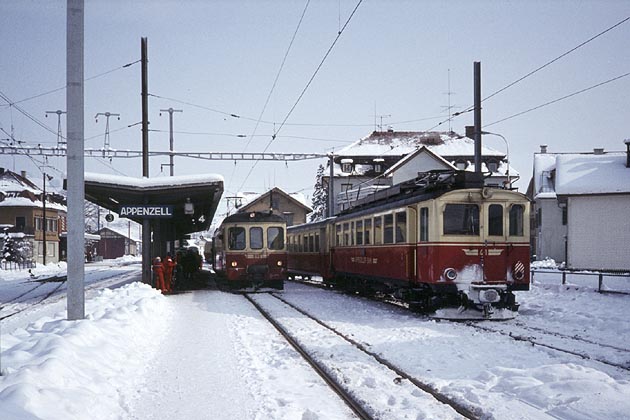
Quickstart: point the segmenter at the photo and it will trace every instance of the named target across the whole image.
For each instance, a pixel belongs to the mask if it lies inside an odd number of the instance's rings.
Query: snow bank
[[[157,291],[142,283],[134,283],[115,290],[105,289],[95,298],[86,302],[86,319],[78,321],[64,321],[65,313],[61,313],[52,318],[43,318],[23,329],[19,329],[10,334],[0,336],[2,372],[0,379],[0,409],[3,418],[32,419],[36,418],[57,419],[82,418],[99,419],[114,418],[121,413],[126,393],[133,389],[137,378],[141,377],[147,368],[146,361],[152,358],[164,333],[155,319],[163,319],[168,311],[166,299]]]

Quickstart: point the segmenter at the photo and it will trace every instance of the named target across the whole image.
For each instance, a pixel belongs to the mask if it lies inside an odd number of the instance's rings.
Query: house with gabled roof
[[[45,259],[46,263],[54,263],[59,261],[61,253],[60,240],[60,234],[66,231],[67,211],[64,197],[54,192],[46,192],[45,197],[43,191],[26,177],[26,171],[19,174],[0,167],[0,225],[4,226],[5,234],[13,234],[29,244],[22,249],[30,249],[31,255],[21,255],[22,259],[26,258],[34,262],[42,263]]]
[[[451,132],[419,132],[395,131],[391,129],[387,131],[376,131],[336,152],[334,158],[333,174],[334,214],[350,207],[353,201],[366,195],[414,178],[422,171],[451,168],[474,171],[474,140]],[[519,178],[519,173],[508,165],[505,153],[482,145],[482,171],[487,174],[486,185],[509,186]],[[324,183],[328,186],[330,175],[329,169],[324,177]]]
[[[277,187],[254,197],[250,194],[242,194],[239,201],[237,202],[238,212],[269,212],[284,217],[287,222],[287,226],[289,226],[306,223],[306,215],[312,211],[311,207],[305,204],[304,197],[300,194],[289,194]]]
[[[567,268],[579,270],[630,271],[630,220],[627,215],[630,204],[630,141],[626,140],[627,152],[607,152],[600,148],[584,153],[547,153],[547,146],[541,146],[541,152],[534,154],[534,170],[527,194],[533,201],[534,224],[532,235],[532,248],[538,260],[550,258],[558,262],[564,262]]]

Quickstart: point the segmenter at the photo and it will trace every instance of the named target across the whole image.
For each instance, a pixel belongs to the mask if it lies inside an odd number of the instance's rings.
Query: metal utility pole
[[[84,207],[85,197],[84,174],[84,0],[67,0],[67,141],[67,189],[68,219],[68,253],[67,276],[67,314],[69,320],[78,320],[85,318],[84,265],[85,239],[85,228]]]
[[[44,172],[42,173],[43,179],[43,184],[42,205],[43,203],[42,210],[42,214],[43,224],[42,229],[43,233],[42,252],[43,256],[42,263],[45,267],[46,264],[47,248],[47,240],[46,236],[47,232],[47,223],[46,200],[46,184],[47,180],[53,179]]]
[[[48,114],[57,114],[58,118],[57,142],[57,148],[60,148],[62,145],[67,147],[67,143],[63,138],[61,128],[61,115],[67,113],[64,111],[59,110],[55,111],[46,111],[46,117],[48,117]]]
[[[149,178],[149,135],[148,128],[149,124],[148,117],[148,45],[146,37],[141,37],[141,86],[142,108],[142,129],[143,177]],[[142,281],[146,284],[152,284],[151,277],[151,225],[150,220],[145,218],[142,223]]]
[[[335,215],[334,206],[334,154],[331,153],[329,156],[329,180],[328,193],[329,197],[328,198],[328,206],[327,217],[331,217]]]
[[[482,150],[482,138],[481,115],[481,62],[474,62],[474,149],[475,153],[474,158],[475,168],[475,172],[480,173],[482,172],[482,162],[481,158]]]
[[[119,121],[120,119],[120,114],[114,113],[107,112],[103,113],[98,113],[94,116],[97,123],[98,121],[98,117],[102,115],[106,117],[105,137],[104,138],[104,151],[110,149],[110,143],[109,122],[109,118],[112,116],[117,116]]]
[[[170,144],[170,164],[169,162],[170,168],[170,176],[174,176],[174,156],[173,152],[174,150],[173,127],[173,112],[183,112],[182,110],[178,110],[171,108],[168,109],[161,109],[160,112],[169,112],[169,122]]]

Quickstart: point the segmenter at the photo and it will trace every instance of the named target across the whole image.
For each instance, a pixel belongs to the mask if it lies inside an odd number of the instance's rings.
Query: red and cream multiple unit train
[[[219,282],[233,290],[283,289],[287,274],[286,222],[283,217],[267,213],[257,212],[250,213],[239,213],[226,217],[214,234],[212,254],[213,266]]]
[[[289,276],[321,276],[326,284],[365,294],[382,293],[389,294],[409,304],[410,308],[447,317],[466,311],[465,319],[473,312],[483,318],[508,317],[518,309],[513,291],[529,290],[529,201],[523,194],[500,188],[484,187],[481,175],[460,171],[456,172],[431,172],[413,182],[405,183],[377,193],[369,199],[360,200],[355,207],[332,218],[288,228]]]

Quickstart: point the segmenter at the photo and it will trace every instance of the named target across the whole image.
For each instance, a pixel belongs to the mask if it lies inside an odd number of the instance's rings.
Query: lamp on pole
[[[511,183],[509,170],[510,170],[509,148],[509,144],[507,140],[503,135],[497,133],[491,132],[483,131],[480,133],[487,135],[491,135],[496,136],[502,138],[505,143],[506,147],[506,155],[507,171],[506,169],[507,183],[510,190],[512,186]]]

